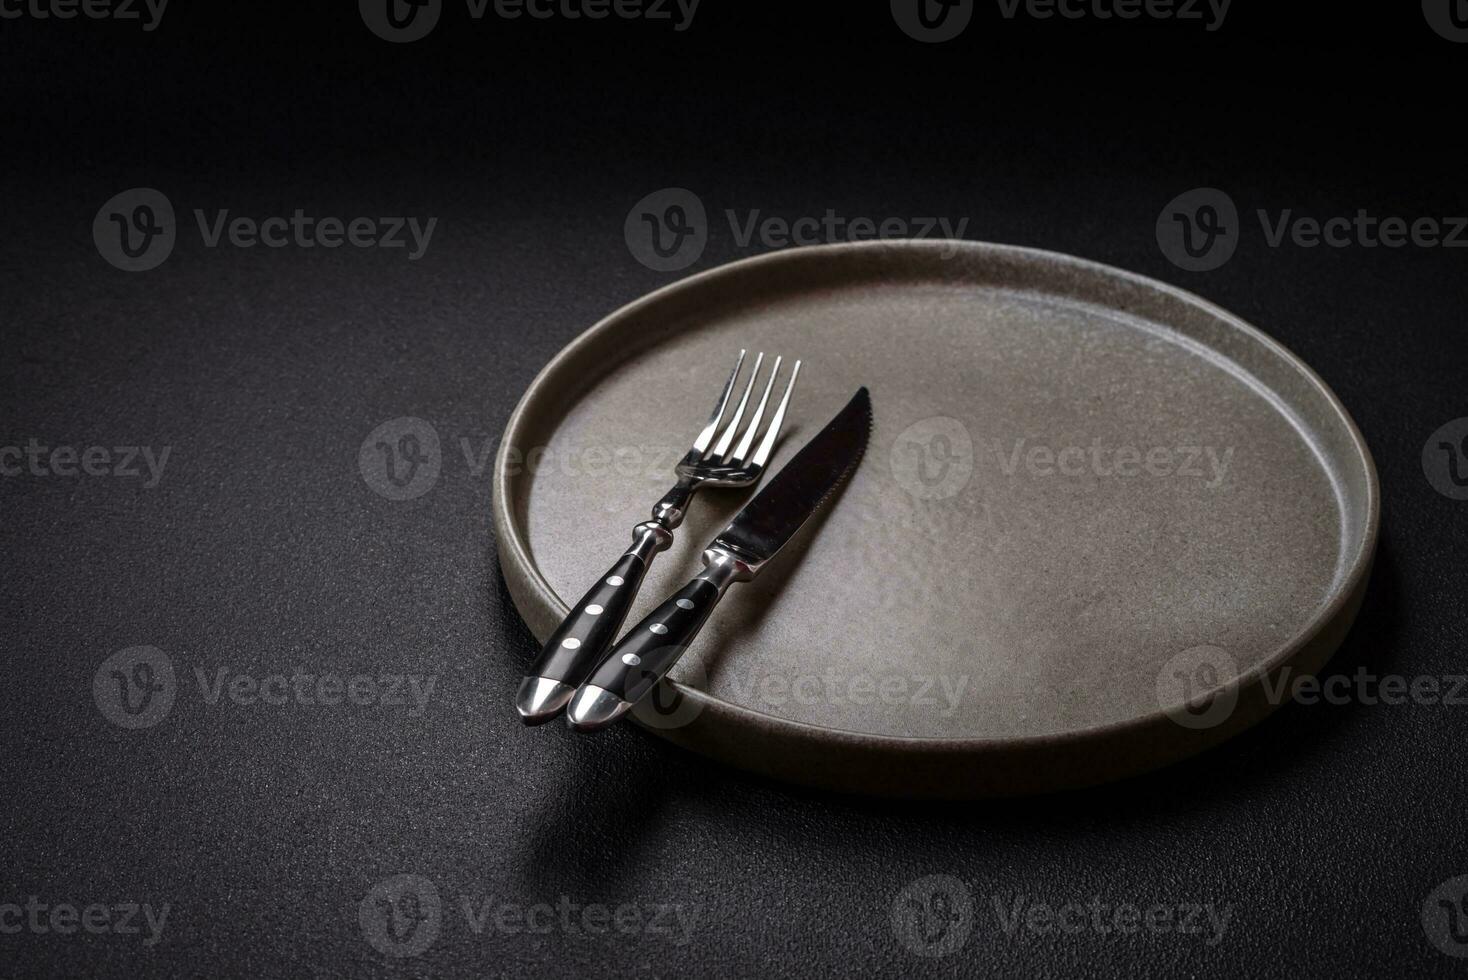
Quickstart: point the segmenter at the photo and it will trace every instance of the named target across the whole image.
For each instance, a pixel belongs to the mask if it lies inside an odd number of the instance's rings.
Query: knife
[[[565,712],[569,726],[582,733],[600,730],[623,716],[667,674],[696,636],[731,583],[751,581],[857,467],[864,452],[872,425],[869,392],[862,386],[840,412],[721,531],[702,554],[705,569],[627,633],[578,689]]]

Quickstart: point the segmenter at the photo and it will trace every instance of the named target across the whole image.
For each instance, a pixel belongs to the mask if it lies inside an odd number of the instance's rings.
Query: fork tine
[[[763,468],[767,463],[782,426],[786,411],[801,368],[801,361],[797,360],[794,365],[787,386],[763,439],[751,462],[754,467]]]
[[[781,368],[782,356],[777,356],[761,398],[745,432],[737,447],[726,462],[742,465],[756,437],[774,384]]]
[[[747,383],[732,419],[712,451],[712,455],[716,457],[722,457],[726,455],[735,435],[748,402],[753,385],[759,373],[764,355],[759,352]]]
[[[709,421],[695,441],[692,448],[694,454],[701,456],[705,453],[717,430],[746,356],[746,349],[741,349],[737,358],[735,367],[728,378]]]

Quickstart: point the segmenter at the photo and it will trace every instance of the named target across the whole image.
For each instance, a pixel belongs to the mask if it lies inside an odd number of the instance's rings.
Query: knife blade
[[[847,404],[733,519],[715,539],[711,547],[725,547],[746,558],[762,564],[772,558],[819,508],[824,499],[842,484],[859,463],[868,440],[871,424],[870,392],[862,386]]]
[[[704,570],[635,626],[614,646],[572,697],[566,712],[568,724],[578,732],[598,731],[620,718],[657,685],[688,648],[731,583],[751,581],[850,476],[863,458],[872,423],[869,391],[862,386],[840,412],[732,519],[703,552]]]

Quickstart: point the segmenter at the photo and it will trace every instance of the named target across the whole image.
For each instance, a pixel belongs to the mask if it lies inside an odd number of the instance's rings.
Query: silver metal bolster
[[[623,700],[605,689],[586,683],[576,693],[566,710],[567,723],[574,730],[585,733],[599,731],[626,714],[632,707],[631,703]]]
[[[672,532],[654,521],[647,521],[636,526],[633,531],[633,544],[626,554],[637,555],[645,564],[650,562],[653,556],[669,547],[675,538]]]
[[[722,547],[714,546],[704,551],[702,557],[706,568],[695,578],[710,582],[717,588],[721,597],[731,583],[749,581],[755,577],[763,563],[748,562]]]
[[[690,501],[698,486],[698,481],[688,477],[680,477],[677,484],[665,494],[652,510],[652,520],[669,530],[676,529],[683,521]]]
[[[575,688],[565,683],[538,676],[527,676],[522,680],[517,697],[517,711],[526,725],[538,725],[550,720],[559,714],[575,693]]]

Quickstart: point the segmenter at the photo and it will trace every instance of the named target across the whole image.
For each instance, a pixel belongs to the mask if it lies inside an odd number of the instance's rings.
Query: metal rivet
[[[676,604],[680,609],[689,610],[694,609],[694,603],[690,600],[685,598],[676,599]]]
[[[627,653],[622,656],[622,661],[625,665],[633,667],[638,666],[641,662],[640,658],[635,654],[631,653]]]
[[[604,607],[599,604],[592,603],[586,607],[585,612],[590,615],[599,615],[604,611]]]
[[[582,642],[578,639],[573,637],[568,637],[562,641],[561,646],[567,649],[573,650],[579,648]]]
[[[665,624],[659,623],[655,623],[649,626],[650,631],[655,634],[660,635],[666,634],[668,632],[668,628]]]
[[[624,580],[622,576],[616,575],[612,575],[605,580],[608,585],[615,586],[620,586],[624,584]]]

